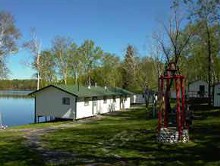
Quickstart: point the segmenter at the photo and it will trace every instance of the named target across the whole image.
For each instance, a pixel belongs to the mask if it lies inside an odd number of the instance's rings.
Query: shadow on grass
[[[23,139],[16,137],[13,138],[12,136],[7,138],[7,135],[5,138],[1,136],[0,145],[0,165],[40,165],[44,165],[44,161],[43,163],[41,159],[40,161],[39,155],[35,152],[32,151],[23,145],[22,140],[23,142]]]
[[[150,116],[150,112],[152,108],[151,107],[147,108],[146,108],[142,106],[143,107],[138,107],[134,109],[127,111],[128,110],[120,112],[119,111],[117,112],[113,112],[109,114],[107,114],[104,116],[110,117],[115,116],[119,118],[123,118],[125,120],[145,120],[156,119],[151,117],[153,116]]]
[[[106,119],[102,119],[93,124],[87,124],[72,129],[68,129],[52,133],[45,137],[44,140],[50,143],[50,149],[61,149],[76,154],[76,157],[62,165],[84,165],[88,164],[95,165],[176,165],[220,165],[220,117],[220,110],[205,111],[197,112],[207,118],[203,120],[194,120],[192,130],[190,130],[190,135],[191,141],[186,144],[175,144],[171,145],[163,144],[158,144],[156,141],[156,120],[151,120],[153,119],[146,120],[145,116],[146,110],[142,108],[139,109],[125,112],[114,113],[114,115],[106,115]]]

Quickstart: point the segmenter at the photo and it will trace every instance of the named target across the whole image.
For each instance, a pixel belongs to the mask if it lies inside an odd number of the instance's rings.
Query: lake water
[[[0,98],[0,112],[2,116],[3,125],[11,126],[15,126],[27,124],[35,122],[34,121],[34,98],[26,98],[25,95],[31,92],[29,91],[5,91],[0,91],[0,93],[2,96]],[[8,92],[9,96],[7,98],[6,95]]]

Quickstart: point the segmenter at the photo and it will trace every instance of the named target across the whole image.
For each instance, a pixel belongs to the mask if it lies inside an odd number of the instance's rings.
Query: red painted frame
[[[169,100],[169,96],[171,92],[170,90],[171,86],[170,85],[171,81],[174,81],[176,93],[176,119],[177,125],[176,127],[179,135],[179,139],[182,139],[183,131],[183,129],[187,128],[187,126],[185,116],[185,94],[184,81],[185,77],[177,72],[176,68],[172,69],[171,66],[173,64],[169,64],[169,67],[163,75],[159,77],[159,83],[160,87],[159,88],[159,92],[161,103],[160,109],[158,113],[158,130],[159,132],[161,128],[165,128],[169,127],[168,117],[169,111],[170,102]],[[162,104],[165,104],[165,110],[163,107],[162,109]]]

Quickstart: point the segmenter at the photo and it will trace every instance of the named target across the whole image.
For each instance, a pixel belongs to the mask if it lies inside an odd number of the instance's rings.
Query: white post
[[[6,129],[7,127],[8,126],[4,126],[3,123],[2,117],[2,113],[0,111],[0,129]]]
[[[0,127],[1,129],[3,125],[2,122],[2,115],[0,111]]]

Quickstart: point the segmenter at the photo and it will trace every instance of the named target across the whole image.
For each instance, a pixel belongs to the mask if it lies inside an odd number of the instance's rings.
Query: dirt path
[[[103,116],[99,116],[89,119],[80,120],[76,122],[68,122],[65,124],[56,125],[47,127],[40,128],[20,129],[10,129],[13,130],[24,132],[24,136],[25,140],[24,144],[29,148],[35,151],[43,157],[41,158],[45,161],[44,162],[50,165],[56,165],[68,163],[68,161],[71,161],[73,157],[76,157],[76,154],[71,153],[59,150],[51,150],[46,147],[45,144],[42,143],[41,138],[44,135],[53,132],[60,129],[71,128],[76,127],[84,123],[88,123],[98,119],[102,119],[104,117]]]
[[[80,125],[78,124],[71,123],[71,124],[62,125],[52,126],[54,127],[49,127],[38,129],[26,129],[25,132],[24,137],[26,140],[24,143],[27,147],[37,152],[38,152],[46,164],[47,163],[53,165],[64,163],[69,159],[70,159],[75,156],[74,154],[66,152],[55,150],[51,150],[46,147],[41,141],[41,136],[55,131],[59,129],[74,127]]]

